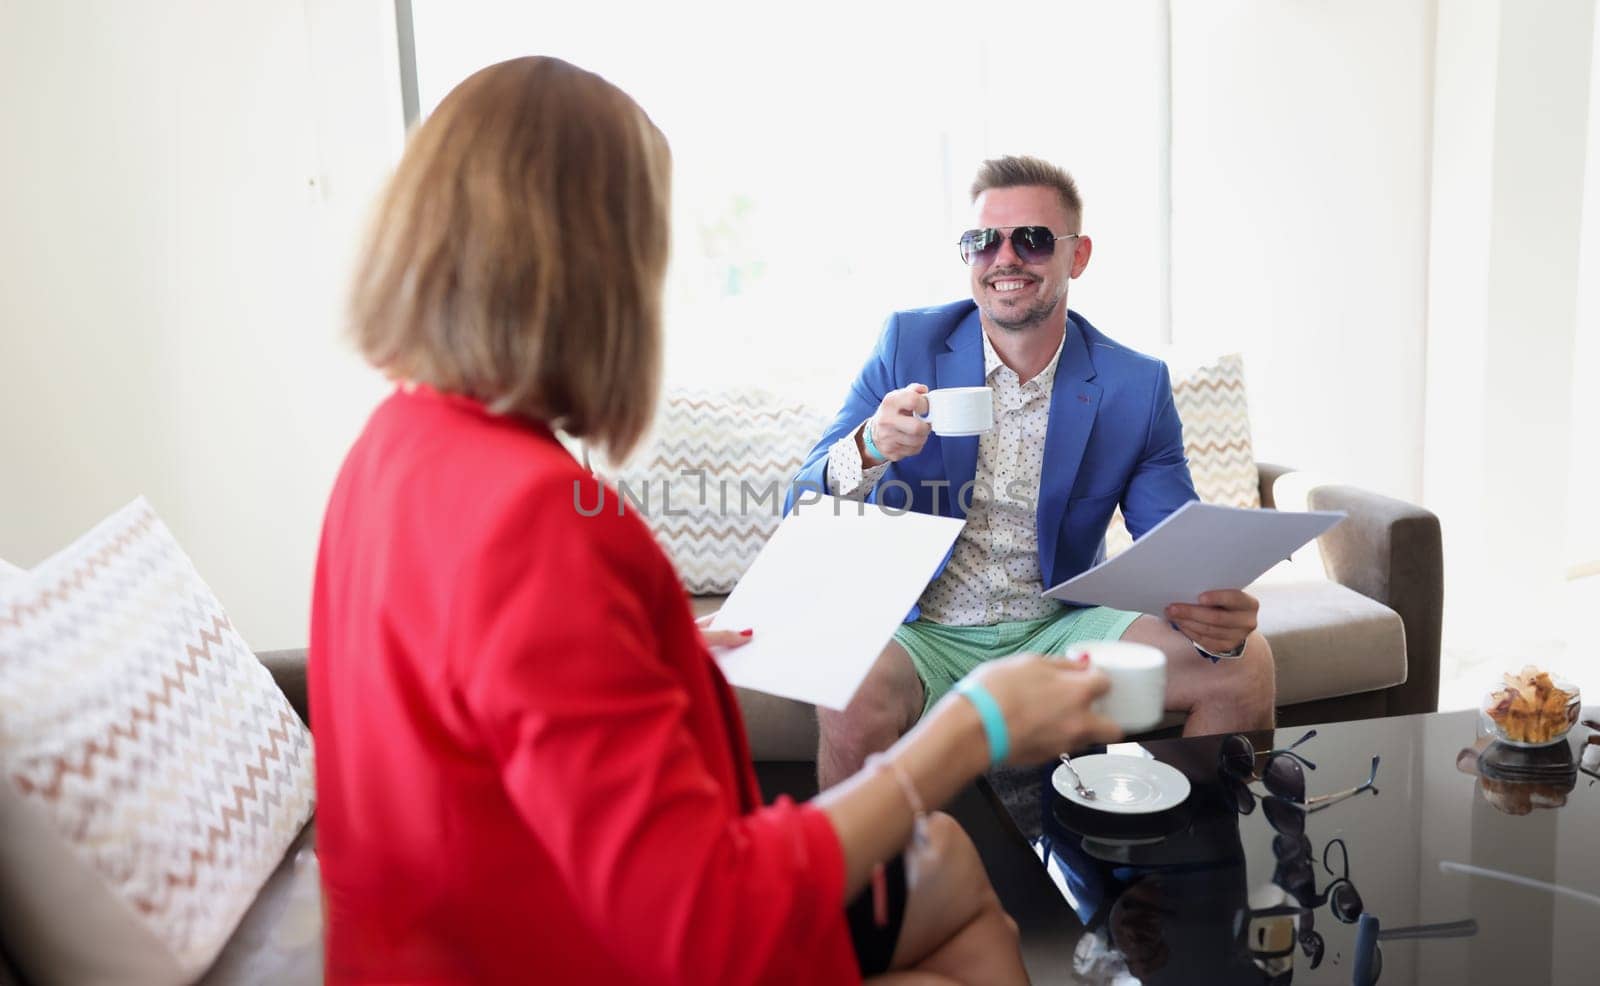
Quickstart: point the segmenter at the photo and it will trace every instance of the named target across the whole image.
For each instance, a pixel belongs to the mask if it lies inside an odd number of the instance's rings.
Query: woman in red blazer
[[[353,292],[353,328],[361,352],[400,384],[373,415],[345,461],[328,507],[316,574],[310,662],[329,982],[846,983],[882,973],[886,982],[1024,982],[1015,935],[966,839],[945,815],[923,815],[996,760],[1039,761],[1082,742],[1114,738],[1116,728],[1087,710],[1105,679],[1072,666],[1023,656],[990,665],[862,774],[806,803],[761,804],[736,704],[707,649],[671,565],[632,511],[580,514],[573,492],[590,478],[554,438],[556,427],[622,457],[648,425],[659,379],[661,290],[668,248],[669,155],[665,139],[629,97],[598,77],[551,58],[524,58],[487,68],[459,85],[412,137],[376,218]]]

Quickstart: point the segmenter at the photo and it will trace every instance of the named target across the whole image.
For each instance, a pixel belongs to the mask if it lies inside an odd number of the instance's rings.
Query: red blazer
[[[328,508],[316,573],[309,666],[319,805],[317,841],[326,901],[328,981],[608,984],[846,983],[860,980],[843,915],[843,856],[836,834],[823,812],[784,799],[762,808],[737,705],[695,628],[681,583],[644,525],[610,490],[598,516],[580,515],[596,503],[597,486],[546,429],[490,415],[477,403],[424,389],[392,395],[374,413],[343,466]]]

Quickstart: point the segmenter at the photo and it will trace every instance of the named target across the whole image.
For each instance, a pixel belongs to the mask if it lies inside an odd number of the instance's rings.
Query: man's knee
[[[1243,684],[1242,695],[1247,696],[1251,711],[1270,716],[1275,710],[1276,690],[1275,658],[1265,637],[1258,632],[1252,632],[1247,639],[1244,653],[1239,660],[1240,666],[1240,676]]]
[[[891,643],[882,653],[845,709],[841,711],[818,708],[819,727],[826,733],[837,736],[842,733],[871,734],[892,731],[898,736],[908,730],[920,716],[923,698],[923,687],[907,654],[899,645]]]

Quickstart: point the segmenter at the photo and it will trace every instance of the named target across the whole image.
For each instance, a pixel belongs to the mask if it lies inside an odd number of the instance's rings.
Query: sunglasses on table
[[[1269,795],[1261,800],[1264,814],[1275,831],[1294,835],[1303,834],[1306,816],[1369,790],[1376,794],[1375,780],[1380,758],[1373,756],[1370,776],[1364,783],[1348,790],[1310,798],[1306,794],[1304,769],[1316,769],[1316,765],[1293,750],[1317,734],[1314,729],[1286,748],[1257,754],[1247,738],[1237,734],[1224,738],[1219,755],[1219,773],[1227,790],[1233,797],[1235,810],[1244,815],[1253,813],[1258,796],[1249,787],[1250,782],[1259,781],[1268,789]],[[1266,767],[1258,774],[1254,770],[1254,762],[1259,756],[1267,759]]]
[[[1273,849],[1278,861],[1272,882],[1281,887],[1303,907],[1314,910],[1326,903],[1337,920],[1345,924],[1355,924],[1364,912],[1364,901],[1349,876],[1348,851],[1342,838],[1336,838],[1327,842],[1322,855],[1322,867],[1334,879],[1319,893],[1316,889],[1311,859],[1311,843],[1303,836],[1280,834],[1274,838]],[[1337,872],[1331,867],[1330,858],[1335,845],[1340,849],[1341,867]]]
[[[962,233],[958,243],[962,261],[970,266],[988,265],[997,256],[1001,243],[1009,239],[1016,256],[1025,263],[1039,263],[1052,257],[1058,241],[1076,239],[1082,234],[1056,234],[1045,226],[1029,225],[1012,227],[971,229]]]
[[[1307,769],[1316,769],[1316,765],[1303,756],[1293,751],[1317,735],[1316,729],[1311,729],[1287,747],[1257,753],[1247,737],[1241,734],[1230,735],[1223,740],[1219,753],[1219,768],[1225,775],[1244,782],[1265,780],[1265,775],[1272,773],[1282,757],[1302,765]],[[1266,758],[1266,771],[1262,774],[1256,774],[1255,759]],[[1280,772],[1290,768],[1281,766]]]

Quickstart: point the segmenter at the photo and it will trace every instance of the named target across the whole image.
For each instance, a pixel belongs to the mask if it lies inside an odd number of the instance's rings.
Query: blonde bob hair
[[[493,412],[545,422],[602,448],[616,461],[625,457],[648,427],[660,384],[661,299],[668,254],[670,153],[664,136],[631,97],[596,75],[553,57],[524,57],[483,68],[457,86],[412,136],[382,199],[358,267],[351,299],[352,334],[364,358],[389,375],[480,400]]]

